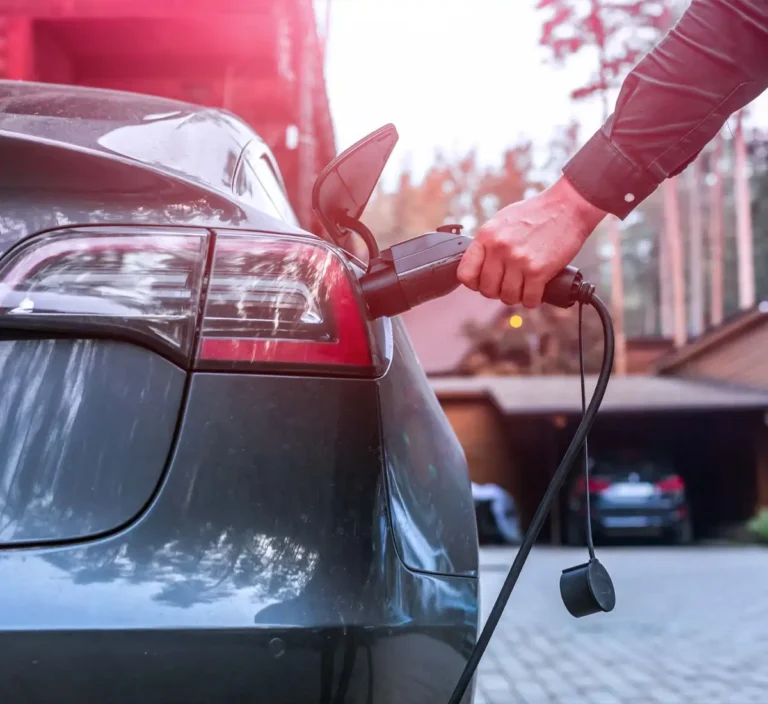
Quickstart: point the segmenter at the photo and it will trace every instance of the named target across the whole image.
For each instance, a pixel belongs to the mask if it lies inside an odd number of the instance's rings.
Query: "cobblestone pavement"
[[[559,577],[562,569],[585,561],[585,550],[544,548],[533,551],[481,665],[475,704],[537,704],[550,701],[562,704],[768,704],[768,550],[750,547],[699,547],[687,548],[612,547],[598,550],[598,557],[609,570],[618,593],[615,612],[575,620],[566,612],[559,595]],[[509,549],[486,549],[481,554],[481,584],[483,619],[487,616],[515,552]]]

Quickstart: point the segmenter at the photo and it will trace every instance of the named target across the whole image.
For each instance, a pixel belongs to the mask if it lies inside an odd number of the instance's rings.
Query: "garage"
[[[637,453],[658,453],[668,457],[685,485],[696,539],[715,538],[730,527],[750,518],[766,494],[768,467],[764,454],[768,392],[742,388],[709,381],[645,375],[616,377],[610,382],[599,417],[590,436],[590,455],[630,450]],[[496,483],[515,497],[522,527],[526,528],[578,424],[581,408],[578,377],[566,376],[515,376],[497,377],[434,378],[431,382],[466,452],[472,480],[477,483]],[[559,545],[565,538],[566,492],[562,493],[539,540]],[[594,388],[596,378],[587,379],[588,398]]]

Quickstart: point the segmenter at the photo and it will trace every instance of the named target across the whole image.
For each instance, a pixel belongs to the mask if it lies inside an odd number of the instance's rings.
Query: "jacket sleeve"
[[[623,83],[614,113],[562,170],[566,178],[583,197],[594,205],[623,219],[667,178],[681,172],[717,134],[729,117],[759,95],[768,85],[768,0],[694,0],[675,27],[632,71]]]

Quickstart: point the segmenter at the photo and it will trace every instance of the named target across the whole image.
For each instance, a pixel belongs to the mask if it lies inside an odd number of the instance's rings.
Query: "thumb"
[[[478,290],[479,286],[479,278],[485,259],[485,250],[482,244],[477,240],[473,240],[468,247],[463,256],[457,271],[457,277],[461,283],[472,290]]]

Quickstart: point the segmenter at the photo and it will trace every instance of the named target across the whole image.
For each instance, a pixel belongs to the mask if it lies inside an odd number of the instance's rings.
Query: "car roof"
[[[245,145],[258,137],[246,124],[226,111],[159,97],[89,87],[0,80],[0,131],[31,138],[129,159],[169,173],[179,175],[220,191],[231,189],[235,167]]]

